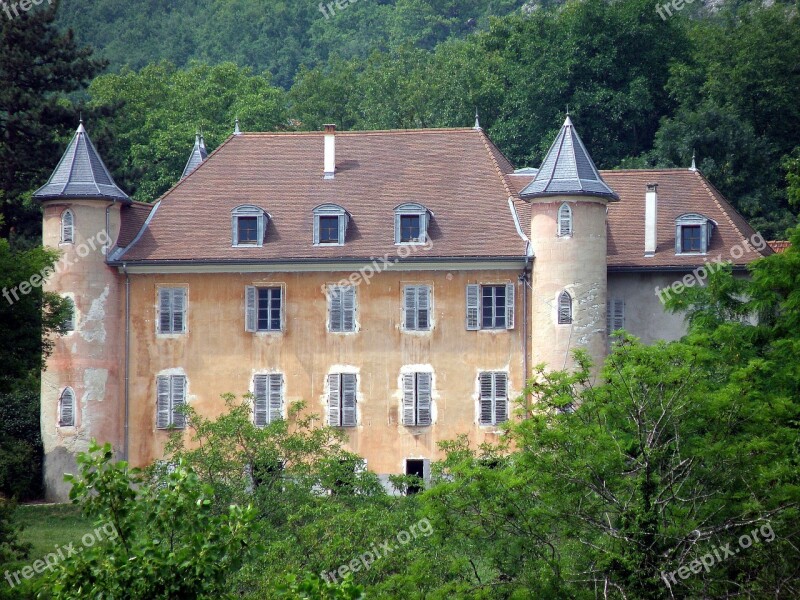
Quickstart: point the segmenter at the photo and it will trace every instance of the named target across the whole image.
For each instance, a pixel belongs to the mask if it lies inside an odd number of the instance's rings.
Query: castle
[[[515,169],[480,128],[341,132],[332,125],[317,133],[241,133],[238,129],[209,156],[199,136],[181,180],[153,204],[134,202],[116,185],[81,124],[49,181],[34,194],[43,203],[43,245],[63,251],[63,265],[44,286],[72,300],[73,313],[42,374],[41,414],[47,499],[63,500],[69,492],[62,475],[75,469],[74,457],[93,438],[112,444],[118,456],[139,467],[160,458],[170,431],[187,426],[178,407],[187,403],[209,418],[225,409],[221,394],[251,392],[255,425],[286,417],[289,403],[305,399],[307,411],[346,431],[348,448],[365,459],[366,467],[383,477],[402,472],[428,477],[430,461],[441,457],[437,444],[465,433],[473,444],[497,439],[535,365],[569,369],[574,348],[584,348],[598,365],[609,350],[609,333],[621,327],[645,341],[678,339],[686,330],[682,316],[665,312],[661,300],[703,280],[712,261],[731,261],[738,272],[771,249],[697,169],[598,171],[568,116],[539,169]]]

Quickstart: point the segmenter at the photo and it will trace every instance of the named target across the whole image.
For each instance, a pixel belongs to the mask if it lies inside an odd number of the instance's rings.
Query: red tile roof
[[[791,245],[791,241],[786,241],[774,240],[768,242],[769,245],[775,253],[784,253]]]
[[[144,225],[154,206],[153,204],[138,202],[132,202],[132,204],[121,206],[121,230],[116,244],[118,247],[123,248],[130,244]]]

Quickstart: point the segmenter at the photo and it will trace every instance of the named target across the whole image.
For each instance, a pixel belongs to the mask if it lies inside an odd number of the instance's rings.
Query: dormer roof
[[[34,193],[34,197],[43,200],[63,198],[76,198],[103,199],[130,202],[129,197],[116,184],[93,145],[81,121],[62,158],[45,185],[40,188]]]

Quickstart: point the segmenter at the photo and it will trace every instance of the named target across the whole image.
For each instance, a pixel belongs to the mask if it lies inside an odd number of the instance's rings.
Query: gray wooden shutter
[[[476,284],[468,284],[466,287],[466,330],[479,330],[480,302],[480,286]]]
[[[570,207],[566,204],[562,204],[559,210],[559,236],[567,236],[572,234],[572,212]]]
[[[339,332],[343,330],[343,317],[342,296],[343,288],[336,286],[330,286],[328,289],[329,313],[329,326],[331,332]]]
[[[414,373],[408,373],[403,375],[403,406],[402,419],[403,425],[412,426],[415,424],[415,409],[414,405],[415,395],[415,390]]]
[[[168,428],[170,424],[170,381],[168,376],[158,376],[157,381],[157,428],[162,429]]]
[[[255,375],[254,380],[254,425],[261,427],[265,426],[268,422],[267,375]]]
[[[74,216],[71,210],[66,210],[62,216],[62,242],[67,243],[73,243],[74,239]]]
[[[427,231],[429,216],[427,212],[420,215],[420,227],[419,242],[427,242]]]
[[[356,403],[356,387],[357,389],[356,375],[351,373],[344,373],[342,376],[342,426],[354,426],[357,424]]]
[[[493,377],[491,372],[481,372],[479,378],[479,396],[480,418],[480,424],[484,425],[488,425],[492,424],[493,418]]]
[[[320,214],[313,214],[313,244],[317,246],[320,242]]]
[[[171,333],[171,328],[172,297],[170,288],[159,288],[159,333]]]
[[[340,400],[341,396],[340,391],[340,374],[330,374],[328,377],[329,390],[328,399],[328,413],[329,417],[328,422],[330,426],[336,427],[341,426],[341,407]]]
[[[232,217],[232,245],[238,245],[238,216],[234,214]]]
[[[248,332],[255,332],[257,328],[257,288],[253,286],[246,286],[245,303],[245,330]]]
[[[281,374],[271,374],[269,378],[269,422],[273,422],[282,418],[283,378]]]
[[[498,372],[494,374],[494,380],[495,423],[499,424],[507,420],[508,405],[507,374],[502,372]]]
[[[60,403],[59,425],[65,427],[70,427],[74,426],[75,398],[74,393],[69,387],[62,392]]]
[[[400,213],[395,212],[395,244],[401,243],[401,217]]]
[[[64,297],[65,303],[68,310],[68,314],[63,326],[65,331],[74,331],[76,326],[76,314],[75,305],[72,299],[68,297]]]
[[[417,286],[406,286],[404,289],[404,293],[403,328],[409,330],[413,330],[417,329]]]
[[[568,292],[564,291],[559,295],[558,302],[558,324],[567,324],[572,323],[572,299]]]
[[[607,304],[607,330],[609,334],[616,330],[624,328],[624,311],[625,303],[624,299],[610,299]]]
[[[266,226],[268,220],[266,216],[263,212],[258,215],[258,219],[257,223],[258,229],[257,236],[258,234],[257,243],[258,246],[262,246],[265,240],[266,236]]]
[[[680,225],[676,225],[675,246],[675,250],[676,254],[680,254],[682,251],[682,242],[681,235],[682,229]]]
[[[430,330],[430,311],[431,287],[426,285],[417,287],[417,318],[416,327],[420,330]]]
[[[338,217],[338,225],[339,229],[338,234],[338,243],[343,244],[345,243],[348,220],[347,214],[340,214]]]
[[[506,302],[505,311],[506,329],[513,329],[515,324],[514,322],[515,316],[515,286],[512,282],[506,285]]]
[[[422,426],[430,425],[432,421],[431,409],[432,383],[432,377],[431,373],[424,372],[416,374],[417,382],[417,425]]]
[[[185,332],[186,296],[186,288],[174,288],[172,291],[172,333],[181,333]]]
[[[342,291],[342,313],[343,317],[342,326],[342,331],[355,331],[355,286],[344,287]]]
[[[181,412],[177,412],[177,409],[185,404],[186,380],[184,376],[171,376],[171,390],[172,404],[171,409],[172,423],[175,428],[184,428],[185,424],[185,415]]]

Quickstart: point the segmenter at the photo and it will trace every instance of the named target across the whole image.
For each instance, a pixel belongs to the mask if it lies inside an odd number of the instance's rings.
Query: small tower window
[[[73,427],[75,424],[75,395],[72,388],[66,387],[62,393],[59,400],[59,426],[64,427]]]
[[[676,219],[676,254],[705,254],[709,249],[714,227],[717,224],[712,220],[700,214],[684,214]]]
[[[65,333],[73,332],[75,330],[76,320],[76,312],[74,302],[70,297],[64,297],[64,301],[67,312],[66,316],[63,322],[63,328]]]
[[[558,296],[558,324],[571,324],[573,317],[572,297],[568,292],[564,291]]]
[[[61,243],[70,244],[74,243],[74,213],[68,209],[62,213],[61,220]]]
[[[395,208],[395,244],[404,244],[425,243],[428,238],[427,230],[431,214],[424,206],[414,203],[406,203]]]
[[[314,245],[343,245],[345,242],[347,226],[349,221],[349,214],[341,207],[334,204],[326,204],[318,206],[314,210],[314,224],[313,241]]]
[[[560,206],[558,213],[558,232],[559,237],[564,237],[571,236],[573,230],[572,215],[572,211],[569,205],[565,203]]]
[[[234,209],[232,213],[232,246],[262,246],[265,238],[265,233],[269,215],[259,207],[248,205],[244,205]]]

